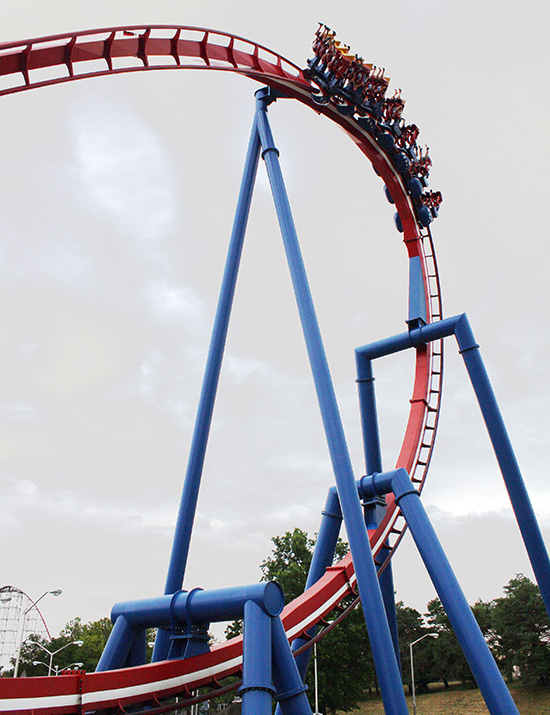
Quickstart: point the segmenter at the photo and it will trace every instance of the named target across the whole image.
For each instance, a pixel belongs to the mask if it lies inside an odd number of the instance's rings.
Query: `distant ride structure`
[[[35,634],[50,640],[51,636],[43,615],[38,607],[31,608],[33,601],[25,592],[14,586],[7,585],[0,588],[0,665],[2,670],[9,666],[11,658],[15,658],[18,645],[18,633],[20,626],[22,630],[22,641],[26,640],[29,636]],[[27,612],[23,624],[22,620],[24,612]]]
[[[472,381],[546,605],[550,612],[550,561],[469,323],[465,315],[443,319],[439,278],[430,226],[441,206],[441,193],[427,188],[431,162],[428,150],[418,145],[419,127],[404,122],[401,89],[386,98],[389,82],[384,70],[366,62],[337,40],[333,30],[320,24],[313,45],[314,56],[303,70],[268,48],[233,35],[203,28],[151,25],[100,29],[0,45],[0,94],[12,94],[29,89],[101,75],[165,69],[217,70],[241,74],[266,86],[256,92],[254,119],[195,424],[164,595],[115,605],[112,614],[114,628],[96,673],[0,682],[0,706],[5,713],[29,713],[137,712],[162,713],[182,707],[168,700],[176,695],[189,704],[210,694],[194,695],[200,687],[223,691],[222,678],[242,672],[243,715],[269,715],[274,695],[284,715],[311,715],[303,683],[310,645],[322,635],[317,629],[325,616],[352,593],[361,597],[386,714],[405,715],[407,710],[401,684],[390,559],[406,528],[410,529],[492,715],[516,715],[517,711],[418,498],[428,471],[438,426],[443,368],[443,339],[454,334]],[[209,591],[182,590],[204,461],[250,205],[260,157],[267,169],[301,320],[336,483],[329,491],[305,594],[286,607],[278,584],[268,583]],[[395,224],[403,238],[409,262],[409,297],[406,332],[356,348],[357,379],[365,455],[365,476],[354,475],[278,156],[267,109],[281,99],[297,100],[341,126],[367,158],[385,185],[386,197],[396,207]],[[373,360],[407,349],[415,350],[416,364],[409,417],[397,462],[390,471],[384,470],[379,438]],[[210,648],[208,641],[209,623],[244,617],[244,636]],[[347,530],[351,553],[337,566],[331,566],[342,519]],[[148,627],[159,628],[152,663],[145,664],[145,632]]]

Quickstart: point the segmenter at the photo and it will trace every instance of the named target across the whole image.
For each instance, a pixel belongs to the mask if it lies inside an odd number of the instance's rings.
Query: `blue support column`
[[[311,709],[305,692],[307,688],[303,683],[295,660],[293,656],[280,617],[274,617],[272,621],[273,655],[273,677],[277,693],[278,707],[283,715],[311,715]]]
[[[356,368],[365,460],[367,475],[383,472],[382,457],[376,401],[372,360],[360,352],[356,351]],[[395,593],[391,561],[389,561],[385,569],[379,576],[380,587],[397,662],[401,670],[401,664],[395,604]],[[390,550],[384,547],[379,556],[379,563],[383,564]],[[372,508],[373,514],[378,510],[383,511],[383,507],[379,507],[373,504]]]
[[[356,350],[356,360],[357,380],[364,449],[366,468],[366,473],[371,474],[382,471],[382,459],[377,412],[375,395],[374,376],[372,368],[372,361]]]
[[[331,487],[328,492],[313,556],[304,590],[309,588],[323,576],[327,568],[332,565],[342,521],[342,516],[336,487]],[[311,655],[311,649],[307,649],[295,658],[302,680],[305,678]],[[315,626],[307,632],[308,638],[297,638],[292,643],[292,652],[296,651],[316,635],[319,626]]]
[[[128,621],[124,616],[119,616],[116,620],[106,645],[96,668],[96,672],[118,669],[124,667],[131,649],[133,643],[136,630]]]
[[[227,334],[237,277],[259,159],[260,146],[256,123],[254,122],[250,139],[230,243],[210,345],[184,483],[176,525],[164,594],[171,594],[181,589],[185,572],[206,450]],[[169,632],[160,629],[157,635],[152,661],[166,660],[169,650]]]
[[[275,146],[267,117],[267,105],[270,100],[267,89],[256,92],[257,100],[257,119],[262,147],[262,156],[265,162],[282,235],[303,330],[340,501],[356,572],[358,588],[364,607],[365,619],[386,712],[389,715],[408,715],[400,673],[395,654],[370,546],[356,487],[355,480],[335,394],[295,228],[278,158],[279,152]]]
[[[392,563],[390,559],[385,568],[379,575],[379,581],[385,609],[386,614],[388,621],[397,662],[400,668],[402,668],[399,645],[398,628],[395,601],[395,591],[393,577]],[[379,555],[380,563],[383,564],[389,553],[389,548],[385,545],[381,550]]]
[[[140,629],[135,634],[132,645],[129,652],[125,667],[132,667],[145,664],[146,660],[146,648],[147,642],[145,629]]]
[[[242,697],[242,715],[272,715],[272,700],[275,690],[272,680],[272,618],[256,603],[252,601],[247,601],[244,606],[243,663],[243,681],[239,691]]]
[[[547,612],[550,617],[550,560],[512,445],[477,344],[465,313],[459,319],[456,325],[455,335],[479,404],[511,502]]]
[[[411,327],[421,325],[425,325],[427,321],[425,288],[424,284],[422,264],[420,256],[414,256],[409,259],[409,310],[407,323]]]

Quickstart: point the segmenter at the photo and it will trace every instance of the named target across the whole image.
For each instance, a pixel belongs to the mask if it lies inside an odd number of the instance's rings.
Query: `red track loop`
[[[430,233],[419,228],[411,202],[399,174],[388,157],[369,134],[351,117],[343,116],[333,104],[319,105],[311,98],[315,88],[296,65],[261,45],[223,32],[191,27],[153,25],[110,28],[0,44],[0,95],[96,76],[138,71],[186,69],[224,71],[240,74],[271,87],[286,97],[296,99],[340,125],[367,157],[390,191],[401,219],[408,255],[421,257],[429,321],[441,319],[440,288],[436,261]],[[79,713],[110,707],[122,708],[132,703],[145,702],[178,694],[185,696],[202,685],[215,687],[220,678],[240,672],[242,661],[242,641],[238,638],[214,647],[211,653],[186,660],[165,662],[110,672],[70,675],[56,678],[0,679],[0,712],[24,715]],[[440,343],[416,350],[416,371],[408,423],[396,467],[406,468],[421,490],[428,468],[436,434],[441,392],[442,356]],[[355,575],[349,555],[338,566],[328,570],[323,578],[283,611],[283,621],[289,638],[294,639],[320,620],[354,590]],[[370,534],[371,547],[376,556],[387,541],[394,550],[403,534],[404,526],[398,507],[391,501],[382,525]]]

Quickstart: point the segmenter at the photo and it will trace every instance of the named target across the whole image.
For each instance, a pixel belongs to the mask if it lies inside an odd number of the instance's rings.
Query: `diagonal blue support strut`
[[[394,471],[362,478],[358,485],[359,491],[366,496],[393,492],[429,574],[443,605],[491,715],[519,715],[517,708],[483,636],[424,508],[420,498],[406,470],[401,468]]]
[[[264,89],[257,92],[257,123],[262,146],[262,157],[265,162],[282,235],[303,330],[343,515],[353,559],[359,592],[364,606],[364,614],[386,713],[390,715],[407,715],[408,711],[379,583],[359,500],[353,471],[326,356],[288,199],[278,159],[279,152],[275,146],[267,116],[267,104],[273,99],[269,95],[269,91]]]
[[[203,468],[228,329],[229,322],[242,250],[260,155],[260,145],[256,122],[254,121],[250,138],[234,222],[209,350],[181,499],[164,593],[171,594],[181,589],[185,572]],[[170,635],[166,630],[159,629],[152,658],[154,662],[166,659],[169,653]]]

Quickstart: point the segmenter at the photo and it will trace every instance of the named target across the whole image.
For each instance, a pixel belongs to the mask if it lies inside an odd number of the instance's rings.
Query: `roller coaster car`
[[[348,46],[335,39],[335,33],[326,26],[320,24],[313,44],[314,58],[307,61],[307,68],[304,72],[320,90],[319,94],[312,94],[313,100],[320,104],[333,103],[341,115],[355,117],[359,126],[373,136],[382,150],[386,153],[405,184],[414,206],[417,219],[421,226],[426,227],[437,217],[442,198],[440,192],[425,192],[432,162],[427,148],[423,151],[417,144],[419,130],[416,124],[406,124],[402,116],[405,104],[399,88],[391,97],[384,97],[390,82],[383,69],[367,63],[357,55],[351,55]],[[388,200],[393,201],[388,191]]]

